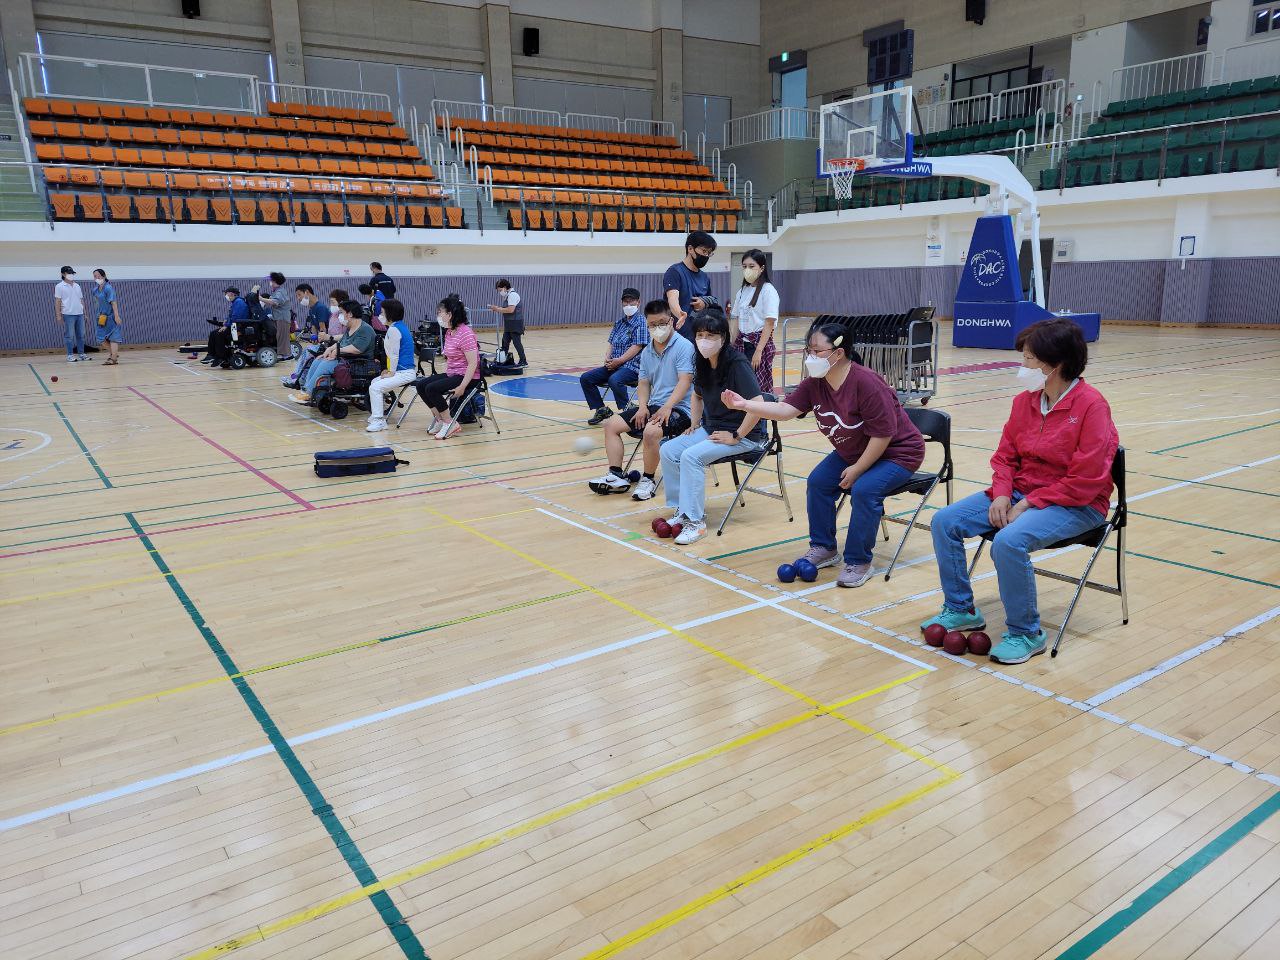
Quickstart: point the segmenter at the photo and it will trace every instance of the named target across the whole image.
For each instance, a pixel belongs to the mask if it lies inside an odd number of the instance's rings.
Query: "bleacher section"
[[[463,227],[462,209],[450,206],[431,166],[422,162],[418,149],[389,113],[273,103],[265,116],[31,98],[24,102],[36,159],[42,164],[53,218],[60,220],[189,222],[317,225]]]
[[[476,147],[476,162],[481,171],[487,166],[493,177],[495,205],[503,205],[511,229],[566,230],[684,231],[690,229],[737,231],[742,202],[727,195],[729,189],[672,138],[637,134],[436,117],[439,130],[462,128],[464,154]]]
[[[916,140],[918,152],[933,156],[952,156],[1012,149],[1017,145],[1018,130],[1026,130],[1023,143],[1034,144],[1037,119],[1033,114],[1025,117],[1003,119],[998,121],[960,126],[920,136]],[[1046,114],[1044,121],[1046,134],[1052,130],[1057,118],[1053,112]]]

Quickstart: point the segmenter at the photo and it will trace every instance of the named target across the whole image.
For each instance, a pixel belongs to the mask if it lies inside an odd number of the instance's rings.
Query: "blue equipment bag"
[[[409,461],[398,459],[391,447],[376,447],[320,452],[315,453],[314,469],[316,476],[324,478],[395,472],[398,464],[408,465]]]

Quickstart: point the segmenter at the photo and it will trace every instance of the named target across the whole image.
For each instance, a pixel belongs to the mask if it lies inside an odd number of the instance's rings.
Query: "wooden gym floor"
[[[390,476],[319,481],[310,470],[313,450],[367,445],[362,413],[337,423],[285,402],[277,370],[213,371],[164,351],[126,350],[121,366],[67,365],[57,356],[0,359],[0,527],[0,956],[14,960],[95,958],[643,958],[720,960],[1116,957],[1274,960],[1280,953],[1280,335],[1276,332],[1107,327],[1087,375],[1109,398],[1129,455],[1131,624],[1121,627],[1118,600],[1094,592],[1083,597],[1061,656],[1003,669],[919,647],[916,624],[939,605],[928,534],[915,532],[893,579],[837,591],[827,570],[816,584],[777,585],[772,570],[804,550],[804,475],[828,447],[806,420],[787,425],[785,464],[797,522],[788,525],[781,504],[751,495],[724,532],[683,550],[648,534],[659,508],[586,490],[602,461],[573,454],[584,405],[498,397],[502,435],[474,427],[444,446],[426,438],[421,407],[392,438],[411,465]],[[1009,354],[943,350],[939,407],[953,414],[959,497],[980,488],[1014,389]],[[596,362],[603,330],[531,333],[530,354],[553,371]],[[1070,589],[1046,579],[1038,585],[1047,624],[1059,623]],[[997,586],[984,557],[977,597],[999,629]],[[1047,568],[1078,573],[1084,552],[1041,558]],[[708,501],[713,522],[729,502],[723,486]]]

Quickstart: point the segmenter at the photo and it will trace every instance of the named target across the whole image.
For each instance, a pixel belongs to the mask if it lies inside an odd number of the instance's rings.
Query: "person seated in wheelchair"
[[[1017,382],[1022,389],[1016,396],[992,461],[992,486],[935,512],[931,527],[944,601],[941,613],[921,623],[922,630],[935,623],[949,630],[981,630],[987,622],[975,604],[964,549],[965,538],[995,534],[990,545],[1008,630],[990,652],[990,659],[1003,664],[1022,663],[1046,650],[1046,637],[1040,623],[1031,552],[1088,531],[1105,522],[1113,484],[1111,470],[1120,439],[1105,397],[1081,377],[1087,363],[1087,347],[1080,327],[1069,319],[1045,319],[1020,332],[1014,345],[1022,352],[1022,364],[1017,370]]]
[[[843,552],[843,567],[837,578],[838,587],[859,587],[870,578],[873,549],[886,495],[907,480],[923,462],[925,449],[923,436],[904,411],[895,392],[880,375],[864,366],[850,345],[851,332],[841,324],[814,324],[808,332],[804,365],[806,377],[782,402],[755,403],[736,396],[726,397],[726,404],[771,420],[786,421],[812,410],[816,425],[835,449],[810,472],[807,482],[807,504],[810,548],[796,563],[806,560],[819,569],[837,564],[842,559],[837,547],[837,509],[842,493],[850,495],[850,521]]]
[[[445,330],[443,352],[446,362],[445,373],[416,379],[415,386],[418,394],[432,411],[434,417],[427,432],[442,442],[462,430],[457,418],[461,410],[453,411],[451,401],[457,402],[462,400],[479,374],[479,344],[475,333],[470,326],[465,304],[456,294],[450,294],[437,306],[437,323]]]
[[[314,342],[304,345],[296,361],[294,371],[281,380],[283,386],[296,389],[303,384],[306,372],[315,359],[333,342],[341,338],[346,329],[346,321],[340,305],[351,298],[345,290],[334,289],[329,295],[327,304],[316,303],[311,308],[308,323],[316,323]],[[301,284],[297,289],[311,291],[310,285]]]
[[[233,324],[244,324],[250,321],[250,313],[248,305],[237,287],[227,287],[223,294],[229,305],[227,317],[223,324],[215,327],[208,337],[206,357],[200,362],[213,365],[229,366],[231,350],[231,329]]]
[[[301,391],[291,395],[291,401],[301,404],[311,404],[317,381],[323,376],[331,376],[343,359],[355,359],[372,360],[375,356],[378,343],[377,337],[372,327],[361,320],[362,304],[353,300],[348,300],[339,305],[345,328],[343,335],[335,342],[331,342],[308,369]]]
[[[385,299],[382,304],[382,314],[388,326],[382,345],[387,367],[370,381],[368,388],[369,418],[367,432],[384,432],[387,426],[384,414],[386,394],[415,381],[416,377],[416,359],[414,342],[407,324],[404,320],[404,305],[396,299]]]
[[[661,445],[660,456],[666,487],[666,504],[675,511],[668,522],[683,527],[675,540],[678,545],[690,544],[705,536],[705,473],[708,465],[724,457],[759,452],[766,440],[766,432],[758,414],[741,412],[727,407],[722,396],[749,396],[758,401],[762,400],[755,374],[747,357],[730,344],[730,330],[724,311],[717,303],[707,303],[706,309],[689,314],[686,322],[692,325],[694,345],[697,351],[691,407],[691,422],[699,425]]]
[[[604,421],[605,448],[610,468],[605,475],[589,482],[589,488],[599,494],[626,493],[631,487],[631,480],[623,470],[624,436],[642,431],[643,473],[632,496],[635,501],[646,501],[655,495],[657,488],[655,476],[659,463],[660,448],[662,441],[685,434],[691,426],[689,395],[695,370],[695,351],[692,343],[683,337],[673,336],[674,320],[668,304],[662,300],[652,300],[644,308],[649,341],[640,354],[636,403]]]

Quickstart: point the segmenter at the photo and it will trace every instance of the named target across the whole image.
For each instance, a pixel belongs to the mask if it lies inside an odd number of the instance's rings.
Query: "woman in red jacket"
[[[932,520],[932,533],[944,599],[943,612],[920,625],[941,624],[949,630],[979,630],[986,620],[974,604],[963,540],[994,532],[991,549],[1008,631],[990,653],[991,660],[1007,664],[1022,663],[1046,650],[1046,638],[1040,624],[1030,552],[1098,526],[1107,514],[1112,487],[1111,468],[1119,440],[1105,397],[1081,378],[1088,352],[1080,328],[1070,320],[1054,319],[1037,322],[1020,333],[1015,345],[1024,354],[1017,380],[1027,388],[1016,396],[996,453],[992,456],[993,486],[938,511]]]

